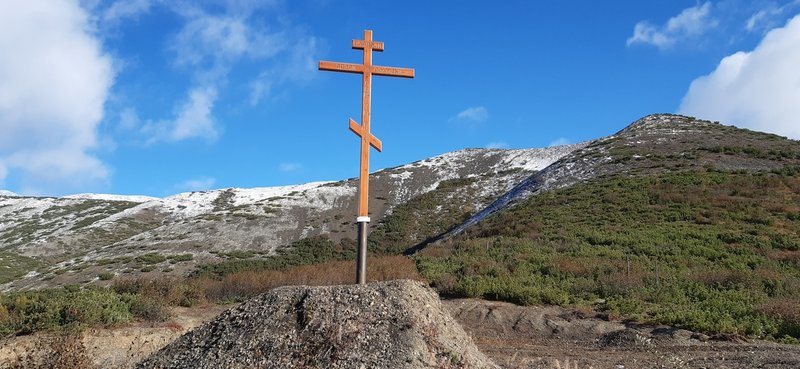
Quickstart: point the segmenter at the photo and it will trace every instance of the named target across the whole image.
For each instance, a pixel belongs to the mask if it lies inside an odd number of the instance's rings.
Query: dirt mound
[[[139,364],[138,368],[318,368],[498,368],[478,350],[464,330],[446,313],[435,292],[422,283],[409,281],[392,281],[365,285],[313,287],[301,286],[277,288],[224,313],[214,320],[178,339]]]

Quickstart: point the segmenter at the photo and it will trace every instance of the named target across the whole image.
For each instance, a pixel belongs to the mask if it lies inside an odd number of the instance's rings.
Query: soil
[[[664,326],[641,326],[611,321],[601,314],[583,312],[551,306],[536,306],[522,307],[507,303],[468,299],[443,300],[450,313],[472,337],[479,349],[498,364],[508,369],[536,368],[549,369],[599,369],[678,368],[751,369],[756,368],[793,369],[800,368],[800,346],[745,339],[737,336],[710,337],[702,334]]]
[[[173,308],[173,317],[169,322],[154,324],[140,323],[110,328],[95,328],[84,331],[80,339],[82,349],[91,361],[94,368],[132,368],[137,362],[176,339],[190,330],[212,319],[230,306],[209,305],[190,308]],[[0,368],[5,368],[18,362],[27,363],[20,366],[33,368],[36,361],[26,358],[32,353],[40,356],[47,353],[40,352],[49,349],[53,341],[58,339],[58,334],[38,333],[33,335],[14,337],[0,342]]]

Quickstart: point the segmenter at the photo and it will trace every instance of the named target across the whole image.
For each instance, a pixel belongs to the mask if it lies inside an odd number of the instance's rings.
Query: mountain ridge
[[[655,152],[657,147],[672,140],[691,140],[691,136],[710,132],[718,129],[729,130],[736,130],[774,139],[781,139],[791,142],[798,142],[776,135],[746,130],[713,122],[675,114],[651,114],[635,121],[614,134],[591,141],[526,179],[481,211],[448,233],[445,238],[458,234],[492,214],[507,208],[538,193],[557,188],[565,187],[597,177],[617,173],[624,170],[629,170],[627,162],[632,160],[644,162],[650,161],[655,157],[661,158],[675,153]],[[688,160],[698,160],[696,151],[705,151],[710,152],[727,147],[722,144],[725,140],[718,137],[710,137],[709,141],[682,142],[674,148],[679,156],[684,156],[691,150]],[[757,159],[742,163],[715,161],[714,164],[726,169],[775,169],[776,165],[767,160]],[[643,148],[638,155],[625,148]],[[650,150],[642,145],[650,143]],[[753,147],[753,152],[762,151]]]
[[[259,257],[268,257],[296,240],[320,234],[329,234],[336,242],[353,237],[350,216],[355,205],[356,181],[352,178],[336,182],[315,182],[299,185],[242,189],[233,188],[180,193],[162,198],[101,194],[79,194],[59,198],[39,197],[0,196],[0,249],[16,254],[14,264],[20,261],[43,261],[51,266],[42,270],[11,273],[16,277],[28,275],[3,288],[27,288],[63,283],[97,281],[97,275],[116,267],[134,274],[150,266],[123,261],[155,252],[170,257],[185,259],[192,255],[192,260],[162,267],[175,273],[188,273],[194,264],[224,260],[229,252],[254,252]],[[390,213],[395,206],[439,187],[440,183],[469,177],[477,197],[470,200],[475,208],[485,205],[482,199],[498,196],[522,177],[546,166],[575,149],[568,145],[550,148],[504,150],[500,149],[466,149],[440,155],[397,167],[384,169],[371,174],[371,197],[370,212],[377,225],[384,214]]]
[[[355,207],[357,181],[352,178],[336,182],[317,182],[288,186],[185,192],[161,198],[102,194],[80,194],[59,198],[39,198],[0,195],[0,283],[3,290],[80,283],[100,283],[98,276],[104,273],[139,275],[154,271],[171,275],[187,275],[196,265],[211,264],[240,257],[270,259],[299,240],[322,235],[341,248],[350,248],[354,240],[352,214]],[[388,242],[392,247],[371,246],[376,252],[416,251],[420,245],[459,234],[493,214],[501,212],[537,194],[610,175],[643,176],[690,168],[712,167],[729,170],[771,170],[800,163],[799,143],[772,135],[671,114],[654,114],[638,119],[613,135],[577,144],[535,149],[464,149],[371,173],[371,243]]]

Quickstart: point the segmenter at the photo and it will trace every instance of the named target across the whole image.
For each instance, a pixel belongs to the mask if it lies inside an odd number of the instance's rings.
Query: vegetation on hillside
[[[760,173],[704,171],[679,172],[647,177],[610,177],[542,194],[487,220],[458,238],[430,247],[415,257],[421,272],[442,293],[454,296],[489,298],[524,304],[546,303],[567,306],[589,306],[619,317],[645,323],[668,324],[709,333],[726,333],[778,338],[793,341],[800,337],[800,176],[797,168]]]
[[[393,208],[391,214],[387,214],[380,222],[376,229],[368,235],[369,252],[389,255],[402,253],[411,248],[429,242],[462,222],[477,210],[472,204],[476,195],[476,178],[457,178],[443,181],[433,190],[423,194]]]

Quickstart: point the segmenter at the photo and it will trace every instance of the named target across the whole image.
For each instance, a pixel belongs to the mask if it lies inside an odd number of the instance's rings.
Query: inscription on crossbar
[[[375,41],[368,42],[364,40],[352,40],[352,49],[362,49],[369,48],[375,51],[383,51],[384,47],[383,42],[379,42]]]

